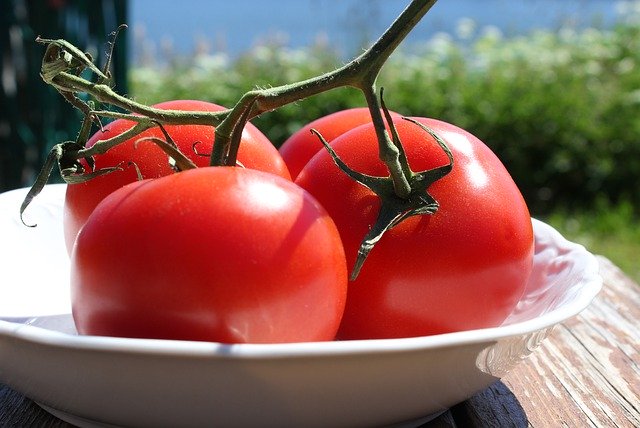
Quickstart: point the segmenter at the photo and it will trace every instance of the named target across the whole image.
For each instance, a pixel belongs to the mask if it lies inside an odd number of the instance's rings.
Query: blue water
[[[167,48],[176,53],[191,53],[199,45],[206,45],[209,51],[223,51],[233,55],[246,51],[258,43],[276,40],[292,47],[308,46],[321,39],[338,48],[341,53],[348,56],[360,50],[382,33],[409,2],[408,0],[237,0],[233,1],[173,0],[130,0],[129,23],[133,24],[129,34],[134,40],[132,52],[135,59],[143,52],[159,52]],[[565,24],[581,27],[592,25],[604,27],[612,24],[616,17],[614,0],[439,0],[407,39],[407,45],[427,39],[437,32],[453,33],[462,18],[472,18],[479,27],[496,26],[506,35],[525,33],[537,28],[553,29]],[[140,40],[145,40],[145,49]]]

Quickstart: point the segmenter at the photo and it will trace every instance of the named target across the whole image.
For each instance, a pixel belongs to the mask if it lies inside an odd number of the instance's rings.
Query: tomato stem
[[[395,177],[397,168],[396,150],[391,146],[376,100],[374,83],[380,70],[388,58],[406,36],[436,2],[436,0],[413,0],[376,42],[362,54],[343,66],[328,73],[298,82],[271,88],[249,91],[240,100],[233,109],[217,112],[188,112],[156,109],[134,101],[115,92],[105,81],[109,79],[108,69],[103,71],[95,66],[89,57],[77,48],[64,40],[36,39],[41,43],[48,44],[42,67],[43,79],[60,91],[75,93],[89,93],[97,102],[105,103],[165,124],[202,124],[216,126],[216,147],[212,153],[211,165],[223,165],[228,163],[226,157],[230,150],[229,146],[234,134],[241,132],[247,121],[261,114],[314,95],[341,87],[352,86],[362,90],[369,106],[379,136],[382,161],[389,166],[390,173]],[[98,82],[92,82],[72,72],[80,66],[91,69],[98,77]],[[399,196],[406,195],[406,184],[399,176],[393,179],[398,181],[397,189]],[[115,112],[90,110],[92,116],[119,117]],[[136,120],[128,114],[127,119]]]
[[[367,91],[363,91],[366,97],[373,123],[378,137],[378,147],[380,159],[384,162],[387,167],[394,186],[395,194],[401,198],[406,198],[410,195],[411,189],[407,175],[404,170],[400,161],[400,152],[389,136],[381,113],[381,103],[379,102],[375,92],[375,86],[372,84]],[[389,119],[388,123],[391,127],[392,122]]]
[[[42,78],[84,114],[85,118],[75,145],[60,143],[49,153],[52,161],[57,159],[63,178],[68,182],[79,179],[73,175],[83,172],[77,160],[83,158],[89,161],[93,155],[99,154],[157,124],[198,124],[216,126],[214,145],[210,160],[211,165],[235,165],[242,130],[248,121],[261,114],[317,94],[342,87],[353,87],[361,90],[368,105],[378,138],[380,159],[386,165],[393,183],[395,195],[401,198],[409,198],[411,190],[407,172],[403,165],[401,151],[388,134],[376,94],[375,83],[379,73],[388,58],[437,0],[413,0],[375,43],[359,56],[338,69],[298,82],[266,89],[258,89],[247,92],[232,109],[216,112],[181,111],[157,109],[134,101],[115,92],[108,83],[111,76],[108,69],[115,38],[123,26],[112,34],[107,64],[104,70],[100,70],[94,63],[91,57],[67,41],[37,38],[37,42],[47,45],[41,68]],[[91,123],[101,117],[124,118],[138,122],[133,128],[117,137],[104,140],[89,148],[84,148]],[[81,93],[89,94],[97,102],[120,108],[131,113],[119,113],[103,110],[97,110],[77,97]],[[44,167],[32,190],[36,195],[48,179],[52,168]],[[80,76],[81,72],[88,68],[97,76],[95,83]]]
[[[212,165],[224,164],[224,160],[220,157],[230,143],[233,134],[241,132],[247,121],[260,114],[320,93],[341,87],[350,86],[358,88],[362,91],[369,107],[378,138],[380,159],[387,167],[392,178],[397,197],[407,198],[411,190],[406,177],[402,171],[398,149],[392,142],[386,130],[375,91],[375,82],[382,67],[388,58],[414,27],[438,0],[413,0],[380,38],[365,52],[342,67],[328,73],[299,82],[261,90],[256,90],[246,93],[233,109],[234,113],[227,116],[216,130],[214,149],[211,161]],[[251,111],[244,122],[236,120],[251,107]]]

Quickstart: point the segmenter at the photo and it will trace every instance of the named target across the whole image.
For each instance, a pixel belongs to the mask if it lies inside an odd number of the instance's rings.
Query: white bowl
[[[379,426],[418,423],[473,395],[506,374],[517,362],[532,352],[553,326],[573,316],[585,308],[602,287],[596,259],[581,246],[568,241],[548,225],[533,219],[536,240],[534,270],[525,294],[514,313],[499,327],[416,338],[265,345],[244,344],[240,345],[184,341],[130,339],[76,335],[70,312],[68,290],[68,260],[62,239],[61,218],[64,185],[49,185],[24,215],[27,221],[40,223],[35,229],[22,226],[17,213],[26,189],[0,194],[0,258],[3,274],[0,295],[0,380],[28,396],[55,415],[79,426],[296,426],[300,427]]]

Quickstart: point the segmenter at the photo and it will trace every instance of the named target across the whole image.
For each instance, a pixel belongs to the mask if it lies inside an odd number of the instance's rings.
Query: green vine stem
[[[266,89],[252,91],[244,95],[227,118],[216,128],[214,151],[211,164],[233,164],[233,159],[224,161],[224,148],[229,146],[232,134],[241,132],[245,123],[238,120],[242,112],[251,109],[251,113],[246,116],[248,120],[258,115],[296,101],[339,87],[350,86],[360,89],[363,93],[369,107],[378,138],[380,159],[386,164],[394,183],[398,197],[407,197],[410,192],[409,185],[401,170],[398,151],[387,134],[375,93],[375,82],[382,67],[388,58],[414,27],[438,0],[413,0],[401,14],[377,41],[361,55],[342,67],[323,75],[292,84]]]
[[[30,202],[43,188],[56,163],[65,182],[74,183],[122,169],[120,165],[94,172],[93,157],[104,152],[152,127],[160,127],[167,141],[153,137],[139,140],[155,143],[172,159],[177,170],[190,168],[194,166],[177,148],[164,128],[163,124],[194,124],[215,126],[215,136],[210,161],[211,166],[235,165],[242,132],[248,121],[261,114],[320,93],[343,87],[354,87],[362,92],[368,106],[378,141],[379,158],[387,166],[389,177],[369,177],[352,170],[339,159],[320,135],[318,135],[338,166],[353,179],[374,191],[382,199],[382,207],[370,232],[363,240],[352,275],[352,280],[357,276],[368,254],[385,232],[410,216],[436,213],[439,204],[426,192],[430,184],[446,175],[453,168],[453,158],[445,143],[429,129],[417,123],[438,142],[449,157],[449,163],[431,171],[414,172],[410,169],[398,135],[382,96],[377,96],[376,81],[381,69],[389,57],[438,0],[413,0],[376,42],[359,56],[338,69],[302,81],[265,89],[255,89],[244,94],[232,109],[216,112],[179,111],[158,109],[139,103],[119,94],[111,88],[109,67],[111,51],[104,70],[100,70],[89,56],[64,40],[36,39],[47,46],[42,65],[41,74],[44,81],[52,86],[85,116],[76,141],[67,141],[54,146],[42,170],[21,206],[20,218]],[[126,119],[136,122],[133,127],[117,136],[99,141],[91,147],[85,147],[92,124],[101,117]],[[93,102],[123,109],[125,113],[95,108]],[[97,76],[95,82],[83,78],[81,74],[87,68]],[[87,94],[95,100],[87,103],[77,96],[81,93]],[[92,171],[86,171],[81,159],[85,160]],[[118,32],[121,27],[112,34],[111,48]]]
[[[261,114],[314,95],[341,87],[349,86],[361,89],[369,106],[378,137],[381,160],[386,164],[393,179],[398,196],[405,197],[409,194],[408,185],[399,167],[398,151],[388,136],[375,94],[375,81],[385,61],[436,2],[436,0],[413,0],[378,40],[362,54],[342,67],[328,73],[299,82],[266,89],[248,91],[231,110],[216,112],[189,112],[157,109],[134,101],[117,93],[105,81],[108,77],[107,72],[99,70],[85,53],[64,40],[36,39],[47,46],[41,73],[44,80],[62,93],[70,94],[87,93],[98,102],[123,109],[133,114],[119,114],[102,110],[89,110],[84,113],[93,117],[124,117],[141,123],[132,133],[127,133],[127,138],[159,123],[166,124],[200,124],[216,126],[215,139],[211,159],[211,165],[234,165],[237,148],[232,148],[232,141],[239,141],[238,135],[249,120]],[[100,153],[126,140],[115,138],[98,144],[91,149],[82,149],[66,157],[84,158]],[[98,82],[92,82],[73,72],[79,67],[91,69],[98,77]]]

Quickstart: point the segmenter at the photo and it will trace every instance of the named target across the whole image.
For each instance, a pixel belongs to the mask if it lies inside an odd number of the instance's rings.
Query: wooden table
[[[603,290],[589,307],[579,315],[559,325],[537,350],[500,381],[466,401],[455,406],[437,419],[427,423],[424,427],[490,426],[495,427],[610,427],[640,427],[640,287],[604,257],[599,257],[604,284]],[[0,427],[69,427],[70,425],[50,415],[27,398],[4,385],[0,385]]]

